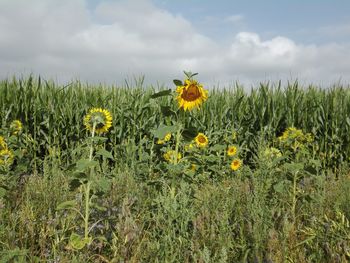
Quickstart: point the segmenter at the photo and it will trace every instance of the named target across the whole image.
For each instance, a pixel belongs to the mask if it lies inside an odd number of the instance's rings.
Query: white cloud
[[[63,81],[67,81],[73,78],[95,82],[122,83],[128,76],[144,74],[149,83],[165,82],[169,83],[172,78],[181,77],[182,70],[192,70],[200,73],[199,79],[207,83],[228,83],[237,79],[248,84],[267,79],[284,79],[292,77],[317,83],[329,83],[339,80],[350,81],[350,63],[349,44],[303,45],[281,36],[263,41],[257,33],[244,32],[238,33],[229,46],[219,40],[210,38],[198,33],[189,20],[179,15],[174,15],[155,6],[148,0],[107,2],[101,2],[94,11],[88,9],[84,0],[42,0],[2,0],[0,4],[0,78],[14,73],[31,72]],[[233,22],[243,20],[243,15],[235,15],[230,18]]]

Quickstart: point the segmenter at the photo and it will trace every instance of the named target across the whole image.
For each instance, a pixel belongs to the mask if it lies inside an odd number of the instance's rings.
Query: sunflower
[[[198,133],[198,135],[194,138],[196,139],[194,139],[198,147],[202,147],[202,148],[207,146],[208,144],[208,138],[202,133]]]
[[[110,112],[108,110],[100,108],[91,108],[89,112],[84,118],[84,124],[87,129],[92,132],[93,132],[93,128],[95,124],[95,133],[100,134],[108,132],[112,125],[112,116]]]
[[[5,140],[3,136],[0,136],[0,150],[8,149],[7,148],[7,142],[6,144]]]
[[[163,144],[171,139],[171,135],[172,137],[171,133],[167,133],[164,138],[165,139],[158,139],[157,144]]]
[[[191,110],[195,107],[199,108],[199,107],[203,102],[207,100],[208,96],[208,91],[203,88],[203,85],[199,84],[197,81],[190,79],[186,79],[185,81],[185,85],[181,86],[177,86],[176,92],[178,93],[177,100],[178,100],[179,108],[183,108],[186,112],[186,110]]]
[[[171,150],[167,151],[167,152],[163,154],[164,159],[170,163],[175,163],[175,158],[176,152],[174,150]],[[177,161],[179,161],[182,157],[181,153],[178,153],[177,156]]]
[[[242,161],[239,159],[235,159],[232,161],[230,166],[233,171],[234,171],[238,170],[241,166],[242,165]]]
[[[22,123],[20,122],[22,121],[17,120],[13,120],[15,121],[12,121],[10,125],[10,130],[13,132],[11,133],[15,135],[22,131],[23,127]]]
[[[268,148],[266,148],[264,152],[264,157],[269,158],[277,158],[282,157],[282,154],[280,150],[276,148],[272,147]]]
[[[237,147],[235,146],[229,146],[227,152],[228,156],[232,156],[236,155],[237,151]]]
[[[6,149],[1,150],[0,153],[0,163],[1,167],[3,165],[8,166],[12,164],[13,162],[14,156],[12,152],[11,150],[10,152],[10,150],[6,148]]]

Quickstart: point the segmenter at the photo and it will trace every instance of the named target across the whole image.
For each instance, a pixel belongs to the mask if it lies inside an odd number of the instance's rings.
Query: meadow
[[[264,262],[268,263],[291,262],[350,262],[350,88],[338,84],[330,87],[302,86],[294,81],[283,86],[279,83],[264,83],[247,91],[238,84],[232,87],[205,91],[206,87],[196,86],[194,91],[186,90],[192,78],[200,80],[199,76],[187,75],[184,82],[177,80],[172,87],[144,87],[141,80],[118,87],[110,85],[91,85],[77,81],[63,85],[36,77],[4,79],[0,83],[0,262],[211,262]]]

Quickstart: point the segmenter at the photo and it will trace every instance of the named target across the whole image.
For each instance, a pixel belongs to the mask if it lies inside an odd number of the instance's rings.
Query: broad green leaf
[[[102,178],[96,178],[96,180],[94,180],[94,183],[98,189],[99,190],[105,193],[109,190],[111,185],[111,181],[104,177],[100,177]]]
[[[285,165],[284,163],[284,168],[289,171],[292,172],[297,172],[303,170],[304,166],[304,164],[302,163],[286,163]]]
[[[219,161],[220,157],[219,157],[211,154],[207,156],[203,156],[203,160],[204,159],[208,162],[214,163],[218,161]]]
[[[183,84],[181,80],[175,79],[174,78],[173,83],[177,86],[183,86]]]
[[[96,154],[97,155],[103,156],[103,157],[111,159],[114,159],[113,155],[111,154],[112,153],[104,149],[101,149],[97,151]]]
[[[161,111],[164,116],[168,116],[175,115],[177,114],[172,110],[170,106],[161,106]]]
[[[214,145],[212,148],[211,146],[211,150],[217,152],[221,151],[226,150],[227,146],[225,145],[218,144]]]
[[[87,245],[91,243],[92,239],[91,237],[85,238],[84,238],[79,235],[75,233],[72,233],[70,237],[69,242],[70,247],[77,250],[81,250],[82,249]]]
[[[173,125],[174,126],[167,126],[162,124],[156,129],[151,131],[154,136],[154,137],[159,138],[161,139],[165,137],[167,133],[175,133],[177,130],[177,126]]]
[[[73,191],[79,187],[82,183],[80,179],[74,178],[74,179],[70,181],[69,186],[70,184],[70,190]]]
[[[154,99],[155,98],[166,96],[170,96],[172,91],[171,89],[167,89],[169,90],[164,90],[153,94],[149,97],[152,98]]]
[[[91,168],[95,167],[98,163],[97,161],[86,159],[83,159],[79,160],[76,164],[76,169],[77,171],[81,171],[81,172],[85,171],[89,168]]]
[[[283,181],[281,181],[279,182],[273,186],[274,190],[279,193],[283,193],[285,190],[285,182]]]
[[[183,130],[182,135],[187,141],[190,141],[194,139],[198,134],[198,130],[196,128],[192,127],[191,128],[185,129]]]

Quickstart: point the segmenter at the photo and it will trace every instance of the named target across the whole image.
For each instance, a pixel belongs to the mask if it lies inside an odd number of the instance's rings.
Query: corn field
[[[311,133],[315,136],[317,142],[317,152],[326,154],[327,164],[336,166],[348,160],[350,149],[350,90],[345,87],[333,87],[329,89],[325,89],[314,87],[300,87],[296,81],[285,87],[267,85],[262,84],[248,93],[244,91],[244,87],[237,86],[230,89],[211,90],[210,99],[196,115],[186,120],[188,124],[193,122],[208,134],[236,130],[240,135],[240,142],[246,144],[249,150],[254,154],[258,138],[262,136],[267,140],[271,140],[282,133],[288,127],[294,126]],[[25,124],[25,132],[31,134],[35,142],[32,149],[36,156],[43,157],[48,153],[50,147],[58,147],[63,150],[73,149],[85,135],[82,119],[90,107],[101,107],[109,109],[114,117],[113,128],[108,137],[109,145],[120,145],[123,141],[132,140],[138,142],[142,137],[150,135],[150,131],[158,126],[162,121],[162,109],[151,99],[151,95],[155,92],[154,88],[144,88],[140,85],[132,88],[124,87],[89,86],[77,82],[64,86],[59,86],[52,82],[29,78],[2,81],[0,85],[0,100],[1,110],[0,115],[2,126],[6,126],[10,120],[19,119]],[[171,106],[174,111],[177,106],[169,99],[163,103]]]

